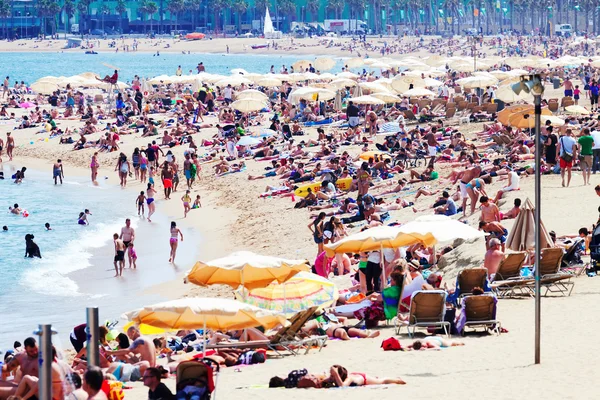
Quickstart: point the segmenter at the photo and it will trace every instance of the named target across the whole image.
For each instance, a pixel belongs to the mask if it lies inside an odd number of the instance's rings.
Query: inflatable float
[[[309,187],[313,193],[320,191],[322,183],[321,181],[298,187],[294,192],[295,195],[301,197],[307,197]],[[341,190],[349,190],[352,183],[352,178],[345,178],[341,179],[338,179],[336,183],[336,187]]]

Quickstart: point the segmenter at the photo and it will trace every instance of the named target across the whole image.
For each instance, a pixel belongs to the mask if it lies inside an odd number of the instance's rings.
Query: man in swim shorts
[[[165,163],[164,167],[161,172],[161,178],[163,183],[165,196],[165,199],[170,199],[170,195],[173,187],[173,172],[171,166]]]
[[[134,242],[135,238],[135,229],[131,227],[131,221],[128,217],[125,222],[125,226],[121,228],[121,233],[119,237],[123,242],[126,248],[128,248],[130,244]],[[132,259],[131,254],[129,251],[128,253],[129,269],[132,265]]]
[[[119,239],[119,236],[116,232],[113,236],[114,240],[115,251],[114,262],[114,266],[116,274],[115,277],[122,276],[122,272],[124,268],[125,262],[124,263],[125,249],[126,249],[125,245],[121,239]]]

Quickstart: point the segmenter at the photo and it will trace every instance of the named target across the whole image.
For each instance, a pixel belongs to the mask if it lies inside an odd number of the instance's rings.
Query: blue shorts
[[[185,171],[185,176],[187,180],[190,180],[191,178],[191,170],[185,170],[184,173]]]
[[[267,172],[264,176],[267,177],[272,177],[276,176],[276,171],[274,170],[272,171]]]

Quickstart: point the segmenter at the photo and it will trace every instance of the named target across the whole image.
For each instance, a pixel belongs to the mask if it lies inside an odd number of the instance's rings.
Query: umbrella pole
[[[541,239],[541,173],[540,169],[541,159],[540,127],[541,113],[541,95],[534,95],[535,115],[535,205],[535,212],[534,216],[535,220],[535,364],[540,364],[541,360],[541,352],[540,348],[541,340],[541,290],[540,279]]]
[[[385,267],[384,260],[383,245],[381,242],[380,247],[380,262],[382,270],[382,275],[381,290],[382,292],[385,287],[387,282],[386,277]]]
[[[206,346],[207,348],[206,339],[206,316],[204,316],[203,319],[203,356],[207,355],[206,354]]]

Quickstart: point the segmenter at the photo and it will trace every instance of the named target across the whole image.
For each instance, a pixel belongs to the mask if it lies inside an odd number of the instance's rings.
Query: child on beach
[[[89,225],[89,223],[87,220],[87,218],[85,212],[80,212],[78,220],[78,224],[81,225]]]
[[[49,223],[45,223],[45,227],[47,231],[53,230],[52,229]]]
[[[154,185],[155,182],[154,181],[155,169],[152,165],[150,168],[148,182],[150,183],[148,184]]]
[[[190,205],[191,201],[190,190],[186,190],[186,192],[184,196],[182,196],[181,201],[182,199],[184,210],[184,218],[188,217],[187,216],[187,213],[191,210]]]
[[[144,203],[145,205],[146,197],[144,191],[142,191],[141,190],[140,195],[137,196],[136,200],[138,211],[138,216],[144,216],[145,212],[144,207],[145,209]]]
[[[199,195],[197,195],[193,205],[192,208],[193,209],[201,208],[202,207],[201,202],[201,196]]]
[[[580,98],[580,94],[581,92],[579,88],[579,85],[576,85],[574,91],[574,99],[575,105],[578,105],[578,102]]]
[[[135,250],[133,242],[130,242],[128,246],[128,254],[132,261],[133,269],[136,269],[137,267],[136,262],[137,258],[137,254]],[[130,264],[130,268],[132,268],[132,267]]]

